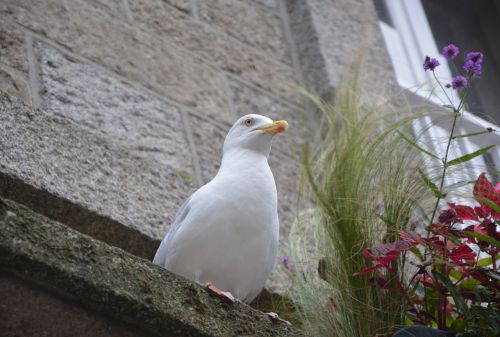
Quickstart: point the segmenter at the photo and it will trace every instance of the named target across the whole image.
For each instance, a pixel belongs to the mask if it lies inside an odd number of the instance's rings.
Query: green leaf
[[[467,134],[454,136],[453,139],[460,138],[464,138],[476,136],[489,133],[493,131],[493,129],[489,129],[491,130],[487,130],[479,132],[469,133]]]
[[[489,243],[497,247],[500,247],[500,241],[498,241],[493,238],[480,233],[475,232],[471,231],[464,231],[464,233],[481,240]]]
[[[485,270],[485,273],[492,278],[493,278],[500,281],[500,273],[497,272],[492,270]]]
[[[489,150],[494,147],[496,146],[494,145],[490,145],[474,152],[465,155],[454,159],[448,162],[447,163],[448,166],[456,165],[470,160],[476,157],[481,155]]]
[[[460,239],[457,237],[453,235],[449,235],[448,238],[450,241],[457,245],[460,245],[461,243]]]
[[[463,332],[465,327],[466,323],[463,319],[457,319],[453,321],[449,329],[449,331],[456,334],[456,333]]]
[[[417,247],[413,247],[408,250],[415,255],[420,261],[424,261],[424,258],[422,254],[418,248]]]
[[[459,311],[460,312],[465,314],[468,313],[468,308],[466,304],[463,299],[459,296],[456,290],[448,276],[444,274],[440,273],[436,271],[435,274],[437,278],[446,288],[449,292],[453,299],[456,306]]]
[[[495,212],[500,213],[500,206],[499,206],[492,201],[486,198],[482,197],[476,197],[476,200],[485,204],[495,211]]]
[[[476,286],[480,285],[480,281],[476,279],[472,278],[468,278],[461,282],[459,287],[462,288],[473,290]]]
[[[420,151],[434,158],[439,160],[439,158],[434,154],[418,145],[418,144],[407,137],[402,133],[398,130],[395,131],[399,134],[399,136],[402,138],[412,146],[416,148]]]
[[[424,182],[431,190],[437,198],[439,198],[443,196],[443,195],[439,189],[425,174],[421,169],[418,169],[418,171]]]
[[[492,263],[492,257],[481,258],[477,263],[477,265],[481,267],[485,267],[491,265]],[[497,255],[497,260],[500,259],[500,255]]]
[[[499,323],[500,319],[498,312],[495,308],[487,307],[487,308],[480,306],[473,306],[472,309],[474,318],[475,317],[480,317],[488,326],[492,328],[494,334],[496,332],[494,331],[499,331],[499,326],[498,321]],[[491,336],[496,336],[492,334],[491,334]]]
[[[459,280],[462,276],[462,273],[461,273],[455,269],[453,269],[449,271],[449,275],[455,280]]]

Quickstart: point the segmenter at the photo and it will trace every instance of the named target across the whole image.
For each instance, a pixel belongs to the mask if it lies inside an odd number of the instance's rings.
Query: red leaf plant
[[[448,207],[440,212],[438,222],[430,224],[427,228],[427,234],[421,235],[412,231],[400,230],[398,241],[380,244],[362,252],[363,256],[372,261],[372,264],[354,275],[375,274],[369,281],[370,285],[387,290],[397,290],[405,300],[406,317],[413,322],[452,331],[457,327],[450,322],[456,321],[471,322],[480,325],[484,323],[477,320],[471,311],[485,309],[485,303],[497,313],[500,300],[500,275],[497,261],[500,251],[499,214],[500,200],[500,183],[495,188],[482,172],[475,184],[473,194],[479,205],[472,207],[449,202]],[[404,260],[414,265],[409,277],[401,277],[394,266]],[[413,254],[413,259],[408,255],[409,251]]]

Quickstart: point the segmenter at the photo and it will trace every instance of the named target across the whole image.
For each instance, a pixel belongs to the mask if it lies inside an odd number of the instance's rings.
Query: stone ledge
[[[106,314],[139,327],[149,332],[166,336],[305,336],[302,332],[292,327],[271,323],[263,313],[255,310],[244,304],[229,305],[212,296],[197,285],[181,278],[140,258],[131,255],[122,250],[91,238],[33,212],[28,209],[13,202],[0,200],[0,268],[17,276],[36,283],[49,290],[75,300],[86,308]]]

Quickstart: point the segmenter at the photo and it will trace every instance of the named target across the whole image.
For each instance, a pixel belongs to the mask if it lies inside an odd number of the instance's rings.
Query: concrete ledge
[[[301,331],[287,326],[272,324],[264,314],[243,304],[231,306],[212,296],[200,287],[144,260],[129,254],[122,250],[93,239],[10,201],[0,202],[0,269],[38,284],[49,290],[73,299],[85,307],[111,316],[117,319],[131,323],[145,331],[165,336],[305,336]]]

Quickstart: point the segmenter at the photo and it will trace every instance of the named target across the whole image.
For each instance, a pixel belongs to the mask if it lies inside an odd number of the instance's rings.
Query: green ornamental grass
[[[381,242],[393,241],[399,229],[412,226],[412,216],[415,209],[431,196],[428,189],[415,172],[421,157],[417,150],[401,139],[399,131],[409,135],[410,122],[419,116],[401,116],[387,104],[372,106],[360,101],[356,75],[339,89],[331,106],[314,98],[315,104],[324,116],[322,132],[305,147],[304,156],[305,179],[309,187],[303,194],[304,199],[311,199],[318,208],[301,217],[292,230],[290,244],[297,271],[293,279],[294,285],[291,297],[295,300],[304,329],[315,336],[364,337],[384,333],[401,325],[404,317],[402,299],[369,284],[378,280],[365,276],[354,276],[358,272],[369,265],[362,255],[362,250]],[[404,269],[404,260],[398,262],[396,268]],[[395,282],[390,282],[389,287],[395,286]]]

